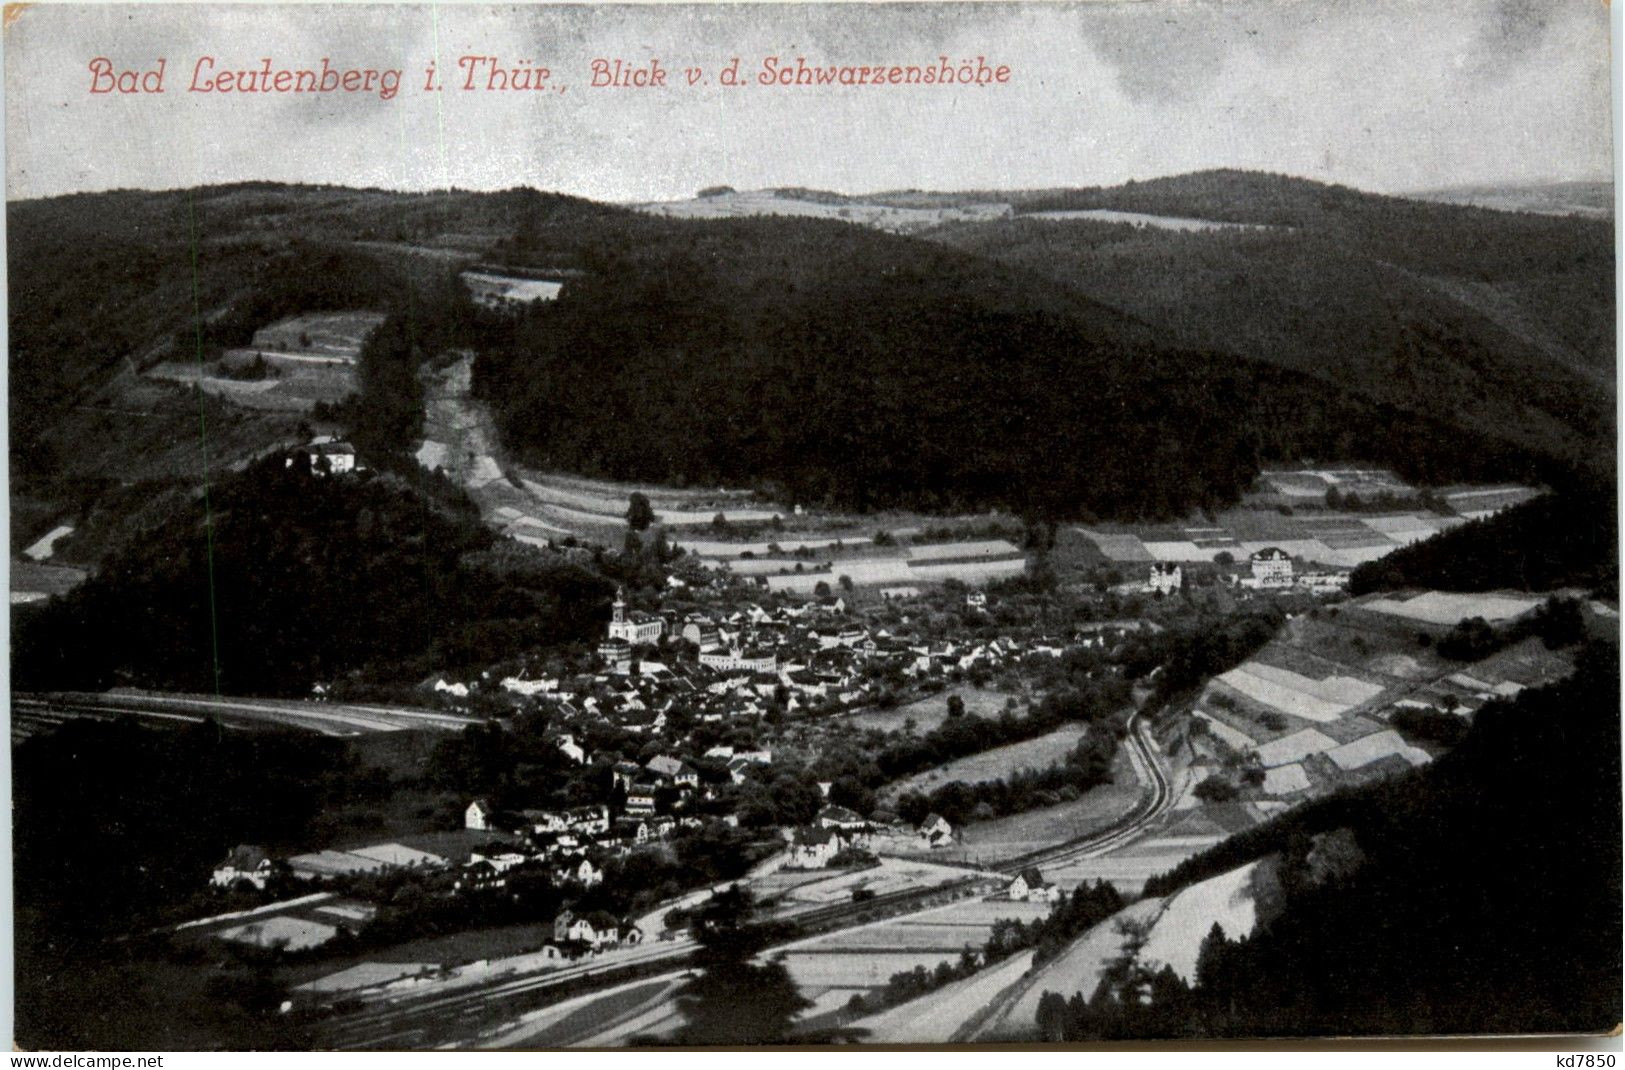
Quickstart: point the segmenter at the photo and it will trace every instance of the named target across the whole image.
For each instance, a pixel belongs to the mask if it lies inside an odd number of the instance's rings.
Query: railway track
[[[349,1050],[435,1046],[443,1043],[467,1040],[471,1035],[563,999],[612,985],[687,967],[696,945],[686,938],[675,942],[648,944],[611,962],[591,962],[517,977],[509,975],[459,991],[374,1005],[316,1023],[320,1047]],[[967,889],[986,882],[986,876],[972,876],[923,889],[906,889],[859,902],[846,902],[818,908],[784,919],[793,929],[783,943],[789,943],[836,929],[878,920],[880,915],[907,913],[939,900],[961,897]]]
[[[1137,711],[1130,717],[1128,725],[1129,756],[1140,778],[1150,786],[1150,790],[1130,813],[1102,829],[1083,837],[1005,859],[993,864],[992,869],[1012,875],[1029,866],[1059,863],[1094,857],[1123,846],[1142,835],[1150,825],[1167,813],[1173,802],[1172,784],[1157,756],[1157,748],[1149,726]]]
[[[455,733],[480,719],[431,710],[377,705],[175,694],[62,693],[19,693],[12,696],[13,742],[73,718],[111,719],[126,716],[159,722],[200,723],[210,718],[227,727],[245,729],[300,729],[326,735],[343,737],[412,729],[431,729]]]

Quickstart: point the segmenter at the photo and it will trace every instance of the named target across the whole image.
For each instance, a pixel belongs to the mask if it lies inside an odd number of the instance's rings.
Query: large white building
[[[1252,554],[1250,558],[1252,578],[1258,586],[1290,586],[1293,581],[1293,566],[1291,557],[1285,551],[1275,547],[1267,547]]]
[[[627,612],[623,592],[618,588],[615,601],[612,606],[612,618],[608,628],[608,638],[621,640],[633,645],[657,642],[663,633],[664,623],[659,617],[639,612]]]
[[[775,672],[777,661],[776,655],[772,650],[746,649],[732,648],[734,649],[707,652],[699,654],[699,661],[701,665],[726,672],[746,671],[751,672]]]
[[[1146,590],[1151,593],[1172,594],[1181,588],[1183,579],[1182,568],[1179,564],[1153,563],[1150,567]]]

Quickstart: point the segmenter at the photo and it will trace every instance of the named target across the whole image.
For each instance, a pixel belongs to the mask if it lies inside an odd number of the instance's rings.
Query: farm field
[[[1218,679],[1255,701],[1300,718],[1320,722],[1337,721],[1355,707],[1377,696],[1383,689],[1381,683],[1373,683],[1345,675],[1334,675],[1316,679],[1254,660],[1220,675]]]
[[[781,960],[806,997],[825,1000],[833,990],[839,993],[839,999],[827,998],[831,1004],[844,1003],[853,993],[883,986],[893,974],[922,965],[932,970],[938,963],[956,961],[966,945],[979,950],[991,933],[994,921],[1000,918],[1027,920],[1047,916],[1050,905],[990,900],[976,898],[795,943],[769,956]]]
[[[966,713],[986,718],[996,718],[1003,710],[1010,695],[1005,692],[965,685],[958,685],[889,710],[869,709],[849,715],[845,722],[859,729],[875,729],[888,732],[902,730],[910,719],[915,723],[915,734],[922,735],[929,733],[947,719],[947,706],[950,696],[957,695],[964,703]]]
[[[1471,594],[1437,591],[1430,591],[1407,598],[1381,598],[1364,602],[1363,607],[1370,612],[1377,612],[1430,624],[1452,626],[1465,619],[1480,617],[1493,624],[1514,618],[1532,609],[1542,601],[1540,597],[1488,593]]]
[[[1038,219],[1056,221],[1087,220],[1185,232],[1199,232],[1225,230],[1271,230],[1279,228],[1267,225],[1216,221],[1204,219],[1150,214],[1110,209],[1070,209],[1024,213],[1022,219]]]
[[[958,1039],[956,1033],[1008,989],[1021,983],[1021,977],[1031,966],[1034,952],[1028,950],[1014,954],[1007,960],[939,990],[853,1023],[854,1028],[866,1030],[865,1042],[879,1044],[919,1044],[942,1043]]]
[[[384,321],[384,314],[368,311],[307,312],[286,318],[255,331],[251,346],[256,349],[336,357],[354,361],[367,335]]]
[[[564,284],[559,281],[524,278],[477,271],[464,271],[460,276],[477,302],[489,305],[514,304],[556,299]]]
[[[972,783],[1003,778],[1022,768],[1042,768],[1059,762],[1073,749],[1089,726],[1079,723],[1066,725],[1042,736],[967,756],[923,772],[885,788],[884,797],[891,800],[911,791],[926,792],[954,781]]]
[[[1025,554],[1012,543],[996,540],[982,543],[942,543],[899,548],[888,555],[844,558],[832,557],[810,561],[783,559],[780,567],[792,571],[762,576],[770,589],[809,593],[821,582],[835,586],[843,576],[858,586],[913,583],[957,579],[968,584],[977,584],[1021,574],[1026,570]]]
[[[1023,978],[1023,991],[1004,1011],[984,1025],[975,1038],[980,1041],[1032,1041],[1038,1038],[1036,1026],[1038,1005],[1045,991],[1055,991],[1068,998],[1075,992],[1083,992],[1086,998],[1093,993],[1107,964],[1121,953],[1126,936],[1119,929],[1119,924],[1142,925],[1154,923],[1164,907],[1164,900],[1154,897],[1131,905],[1087,932],[1058,956],[1042,966],[1032,977]]]
[[[778,912],[787,916],[818,907],[849,901],[854,890],[865,889],[879,895],[916,888],[927,888],[962,879],[967,875],[964,870],[913,859],[882,858],[879,866],[853,871],[814,871],[816,878],[784,888]],[[774,877],[752,879],[752,886],[760,886],[759,882],[772,882]]]
[[[81,569],[66,566],[42,564],[32,561],[12,560],[10,564],[10,602],[16,604],[42,600],[67,592],[84,580],[89,573]]]
[[[1135,776],[1126,754],[1120,751],[1113,764],[1113,782],[1095,787],[1076,800],[984,822],[973,822],[963,829],[965,848],[977,856],[999,857],[1025,853],[1055,843],[1084,836],[1117,820],[1134,808],[1144,790]]]
[[[1262,863],[1255,862],[1185,888],[1166,902],[1151,929],[1140,955],[1141,962],[1169,965],[1187,983],[1193,983],[1200,945],[1215,923],[1220,925],[1231,940],[1251,935],[1258,921],[1253,884]]]
[[[841,220],[895,232],[910,232],[949,222],[997,219],[1011,214],[1007,204],[971,204],[947,207],[909,207],[856,200],[801,199],[791,191],[760,190],[756,191],[728,191],[715,195],[674,201],[645,203],[629,206],[654,215],[685,219],[719,219],[755,216],[790,216]]]
[[[1076,800],[981,822],[972,822],[962,827],[959,843],[934,850],[918,845],[920,852],[930,851],[931,857],[949,861],[988,864],[1087,835],[1110,824],[1132,810],[1141,797],[1143,789],[1125,752],[1120,749],[1113,763],[1113,782],[1095,787]]]
[[[1322,505],[1329,489],[1370,498],[1378,494],[1411,495],[1416,491],[1388,471],[1364,469],[1316,469],[1266,472],[1259,479],[1266,493],[1253,495],[1244,505],[1217,513],[1215,519],[1169,524],[1104,524],[1076,529],[1104,559],[1118,565],[1213,561],[1223,552],[1239,563],[1252,553],[1273,545],[1314,565],[1348,569],[1466,521],[1527,500],[1538,492],[1528,487],[1446,488],[1437,495],[1460,515],[1446,515],[1411,506],[1376,513],[1335,511]]]
[[[392,963],[432,963],[444,966],[456,966],[480,960],[498,959],[532,952],[553,941],[552,924],[535,922],[460,931],[440,936],[426,937],[367,953],[369,961]]]
[[[666,1004],[683,982],[683,977],[658,978],[621,987],[582,1001],[572,1001],[559,1008],[550,1008],[539,1015],[532,1026],[523,1030],[522,1042],[529,1049],[588,1044],[595,1036],[630,1018]],[[521,1036],[505,1037],[505,1045],[520,1043]]]

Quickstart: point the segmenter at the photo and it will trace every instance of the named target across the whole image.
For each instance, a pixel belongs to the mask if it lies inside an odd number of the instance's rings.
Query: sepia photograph
[[[1616,215],[1611,10],[1595,0],[924,0],[907,3],[8,4],[3,11],[13,1051],[352,1052],[893,1046],[1069,1048],[1472,1037],[1620,1038],[1622,978]]]

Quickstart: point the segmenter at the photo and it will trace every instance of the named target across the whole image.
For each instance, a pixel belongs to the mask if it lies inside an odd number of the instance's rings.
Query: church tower
[[[624,595],[622,587],[618,587],[615,601],[612,606],[612,624],[618,625],[624,623],[626,603],[624,601]]]

